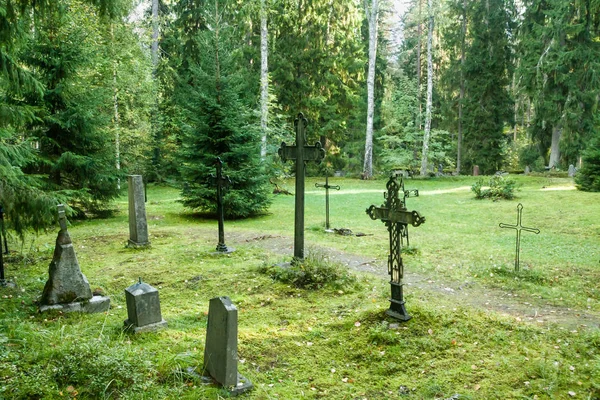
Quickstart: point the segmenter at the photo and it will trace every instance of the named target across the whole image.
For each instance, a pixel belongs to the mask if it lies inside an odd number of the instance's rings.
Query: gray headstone
[[[145,195],[143,179],[141,175],[128,175],[128,182],[129,214],[129,226],[130,234],[129,245],[136,247],[141,246],[146,246],[150,245],[148,233],[145,205]]]
[[[575,175],[576,171],[575,165],[571,164],[568,169],[568,175],[569,177],[573,177]]]
[[[531,174],[530,173],[531,171],[529,166],[528,164],[525,168],[525,172],[524,170],[525,175]]]
[[[143,282],[140,277],[139,282],[125,289],[125,294],[127,306],[128,318],[125,322],[125,327],[128,331],[130,329],[137,333],[157,330],[167,326],[167,322],[162,318],[158,290],[148,284]]]
[[[232,303],[229,297],[217,297],[210,300],[207,331],[204,355],[204,369],[211,376],[221,385],[225,387],[232,393],[237,394],[248,390],[252,388],[252,383],[239,374],[237,370],[238,357],[237,346],[237,308]]]
[[[479,167],[478,165],[474,165],[473,168],[473,176],[479,176]]]
[[[101,312],[108,310],[110,303],[110,298],[99,296],[93,296],[88,280],[81,271],[67,227],[63,204],[58,206],[60,230],[57,237],[54,255],[49,267],[49,278],[44,288],[40,302],[40,311],[55,309],[65,311]]]

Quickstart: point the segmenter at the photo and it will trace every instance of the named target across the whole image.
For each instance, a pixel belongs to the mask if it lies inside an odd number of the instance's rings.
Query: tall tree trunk
[[[428,0],[428,11],[429,15],[427,47],[427,92],[425,126],[422,151],[422,155],[420,175],[424,177],[427,173],[429,143],[431,130],[432,110],[433,75],[432,50],[432,44],[434,21],[432,6],[432,0]]]
[[[465,82],[464,78],[465,56],[466,38],[467,28],[467,0],[463,0],[462,21],[461,53],[460,72],[460,85],[458,109],[458,127],[457,150],[457,157],[456,172],[460,176],[462,159],[463,121],[463,104],[465,93]]]
[[[267,134],[268,112],[268,39],[267,16],[267,9],[266,0],[261,0],[261,75],[260,79],[261,91],[261,95],[260,99],[261,105],[261,129],[262,133],[261,144],[261,158],[264,160],[267,154]]]
[[[378,12],[378,0],[372,0],[369,8],[368,0],[364,0],[365,11],[369,26],[369,56],[367,82],[367,119],[363,178],[370,179],[373,175],[373,135],[374,105],[375,73],[377,46]]]
[[[153,73],[156,74],[156,70],[158,63],[158,47],[159,27],[158,16],[159,4],[159,0],[152,0],[152,35],[151,52],[153,69]]]
[[[559,145],[562,132],[561,127],[557,125],[553,127],[551,143],[551,147],[549,163],[549,168],[553,168],[558,166],[560,159],[560,149]]]
[[[117,73],[118,67],[118,62],[114,53],[115,40],[114,37],[114,25],[115,24],[111,23],[110,28],[113,50],[113,103],[114,113],[113,120],[115,132],[115,166],[117,171],[120,171],[120,127],[119,125],[120,119],[118,101]],[[121,190],[120,179],[118,177],[117,184],[117,188]]]
[[[422,127],[422,115],[421,92],[422,87],[421,82],[421,47],[422,25],[422,0],[418,0],[418,13],[417,20],[418,18],[417,33],[416,63],[417,89],[417,117],[416,126],[419,131]]]
[[[161,180],[160,166],[161,150],[161,139],[158,124],[158,110],[159,106],[158,101],[159,97],[157,92],[155,98],[154,107],[150,121],[151,121],[151,128],[153,135],[154,142],[153,147],[153,160],[151,169],[153,177],[157,182]],[[155,89],[158,93],[157,72],[159,57],[158,48],[159,26],[159,0],[152,0],[152,38],[151,49],[152,73],[155,83]]]

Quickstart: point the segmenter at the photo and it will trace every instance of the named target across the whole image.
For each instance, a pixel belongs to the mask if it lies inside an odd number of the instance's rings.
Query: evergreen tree
[[[230,26],[223,20],[219,7],[223,5],[216,1],[211,5],[212,15],[204,15],[208,27],[189,37],[195,47],[202,49],[202,54],[181,54],[182,63],[185,67],[180,70],[176,95],[176,101],[183,110],[184,126],[179,156],[181,161],[180,173],[185,182],[182,193],[184,206],[207,212],[216,212],[216,187],[210,178],[215,172],[215,157],[220,157],[224,164],[223,171],[232,181],[224,196],[225,214],[229,217],[247,217],[265,211],[270,203],[268,180],[261,162],[260,152],[261,142],[260,127],[256,117],[243,101],[246,82],[246,77],[235,60]]]
[[[591,141],[583,154],[582,159],[583,166],[577,173],[575,176],[575,181],[579,190],[594,192],[600,192],[600,137],[597,137]]]
[[[465,168],[471,169],[473,165],[478,165],[483,174],[493,173],[502,167],[506,138],[503,132],[506,125],[513,120],[513,102],[508,91],[512,74],[512,54],[510,38],[513,27],[514,7],[511,0],[487,0],[474,4],[469,31],[470,44],[466,51],[464,69],[465,86],[464,109],[464,154],[463,159]]]

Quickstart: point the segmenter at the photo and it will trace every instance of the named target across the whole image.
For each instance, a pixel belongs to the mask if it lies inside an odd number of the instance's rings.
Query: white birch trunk
[[[377,48],[378,11],[378,0],[372,0],[369,8],[368,0],[364,0],[365,11],[369,24],[369,56],[367,82],[367,119],[363,176],[364,179],[370,179],[373,175],[373,130],[374,110],[375,68]]]
[[[111,22],[110,29],[111,37],[113,49],[113,102],[114,114],[115,144],[115,165],[117,172],[120,171],[120,128],[119,123],[120,118],[119,114],[118,97],[117,77],[118,73],[118,62],[114,54],[115,39],[114,38],[114,27]],[[117,180],[117,187],[120,191],[121,187],[120,182],[120,177]]]
[[[152,0],[152,24],[153,28],[151,50],[152,62],[154,70],[155,74],[158,62],[158,40],[159,34],[158,11],[159,5],[157,0]]]
[[[432,44],[434,21],[432,6],[432,0],[428,0],[429,17],[427,47],[427,95],[426,106],[425,125],[423,143],[420,175],[424,177],[427,173],[429,143],[431,131],[432,107],[433,77],[432,50]]]
[[[562,131],[561,126],[554,126],[553,129],[552,134],[551,147],[549,163],[549,168],[553,168],[558,166],[560,159],[560,147],[559,147]]]
[[[261,159],[265,160],[267,153],[267,135],[268,113],[268,39],[267,16],[267,9],[266,0],[261,0],[261,75],[260,79],[261,93],[260,101],[261,105],[261,130],[262,134],[261,145]]]
[[[461,53],[460,76],[460,86],[458,110],[458,127],[457,150],[457,158],[456,171],[458,175],[460,175],[462,163],[462,158],[463,124],[463,105],[465,93],[465,81],[464,77],[465,59],[466,36],[467,28],[467,0],[463,0],[462,21]]]

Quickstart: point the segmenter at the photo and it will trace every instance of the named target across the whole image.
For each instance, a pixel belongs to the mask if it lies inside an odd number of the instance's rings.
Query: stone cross
[[[325,191],[326,209],[326,229],[328,230],[330,229],[329,216],[329,189],[341,190],[339,185],[329,185],[328,179],[328,175],[326,175],[325,184],[317,183],[315,183],[315,187],[320,188],[325,188],[326,192]]]
[[[128,182],[129,214],[129,223],[130,237],[128,245],[134,247],[144,247],[150,245],[148,233],[145,205],[145,186],[141,175],[128,175]]]
[[[299,113],[294,122],[296,133],[296,142],[294,146],[289,146],[284,142],[282,143],[278,153],[284,163],[288,160],[295,160],[295,177],[296,181],[295,188],[295,223],[294,246],[294,256],[296,260],[304,260],[304,217],[305,187],[305,161],[315,161],[319,162],[325,157],[325,152],[320,143],[316,141],[315,146],[305,145],[306,139],[305,129],[308,122],[302,113]]]
[[[505,228],[514,229],[517,231],[516,242],[515,270],[515,271],[519,271],[520,267],[520,247],[521,231],[531,232],[536,234],[540,234],[540,230],[536,228],[523,227],[521,222],[522,218],[522,212],[523,206],[520,202],[517,207],[517,223],[514,225],[510,225],[502,223],[499,224],[500,228]]]
[[[217,188],[217,203],[218,225],[218,244],[215,250],[220,253],[232,253],[235,249],[226,246],[224,238],[224,218],[223,197],[223,193],[226,187],[228,187],[231,183],[229,176],[223,176],[222,169],[223,164],[219,156],[217,157],[215,162],[216,168],[216,176],[212,176],[215,181]]]
[[[416,211],[407,211],[405,204],[398,196],[403,189],[402,177],[398,183],[397,176],[392,175],[386,186],[388,190],[384,195],[385,200],[385,204],[378,207],[371,205],[366,211],[370,218],[374,220],[378,219],[385,223],[389,233],[389,240],[390,252],[388,258],[388,272],[391,277],[390,283],[391,287],[391,292],[390,307],[385,313],[394,318],[404,321],[410,320],[411,316],[406,312],[403,296],[403,277],[404,267],[401,255],[402,241],[402,236],[404,232],[409,224],[416,227],[425,222],[425,217],[423,217]]]
[[[227,389],[231,395],[236,395],[246,391],[252,388],[252,383],[238,373],[237,367],[238,363],[237,339],[238,333],[238,314],[237,309],[228,296],[212,298],[209,303],[208,323],[206,332],[206,336],[204,356],[204,370],[221,385]]]

